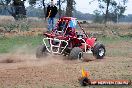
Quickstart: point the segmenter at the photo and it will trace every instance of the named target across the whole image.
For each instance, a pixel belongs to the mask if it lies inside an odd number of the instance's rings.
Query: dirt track
[[[89,70],[91,75],[90,77],[94,79],[117,79],[121,79],[126,76],[131,77],[132,73],[132,64],[130,64],[128,63],[132,61],[131,58],[115,57],[106,57],[105,59],[101,60],[96,60],[91,56],[87,57],[87,59],[91,59],[91,61],[87,62],[76,61],[66,60],[63,58],[59,56],[51,56],[47,58],[40,59],[36,59],[34,55],[27,55],[19,54],[15,55],[9,54],[3,54],[5,55],[0,55],[0,79],[0,85],[4,87],[4,88],[8,86],[24,85],[27,88],[37,88],[34,86],[38,85],[42,85],[40,86],[42,87],[48,84],[50,85],[57,84],[64,85],[62,84],[70,85],[70,87],[79,87],[78,81],[78,77],[81,76],[81,68],[83,67],[87,70]]]
[[[3,85],[9,86],[12,85],[30,85],[42,84],[42,85],[46,83],[64,83],[71,82],[76,79],[77,79],[80,74],[79,73],[78,63],[81,63],[77,61],[72,61],[64,60],[64,59],[57,56],[54,58],[58,58],[54,60],[52,56],[44,59],[38,60],[35,57],[31,56],[27,56],[26,58],[22,59],[16,58],[19,56],[13,56],[12,58],[7,55],[7,62],[9,59],[15,63],[6,63],[6,58],[2,58],[5,60],[1,60],[0,67],[0,83]],[[19,55],[20,57],[24,55]],[[71,78],[72,77],[74,78]]]

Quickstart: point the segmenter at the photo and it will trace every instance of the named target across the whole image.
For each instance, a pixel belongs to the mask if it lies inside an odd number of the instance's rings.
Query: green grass
[[[132,45],[131,47],[132,41],[132,37],[130,36],[125,36],[121,37],[102,37],[98,38],[98,42],[99,42],[105,45],[106,49],[106,56],[115,57],[121,57],[119,56],[124,57],[132,57],[131,55],[132,49]],[[127,44],[129,45],[126,45]]]
[[[99,42],[101,42],[105,44],[117,44],[121,42],[132,42],[132,36],[124,36],[120,37],[101,37],[97,38]]]
[[[5,38],[0,38],[0,53],[7,53],[11,52],[11,50],[15,47],[21,47],[25,45],[32,48],[36,48],[37,46],[38,45],[43,43],[42,41],[43,37],[42,36],[38,36],[34,37],[29,36],[23,37],[25,36],[18,36],[20,37]],[[129,56],[130,54],[131,51],[132,53],[132,46],[127,47],[121,46],[121,50],[118,46],[117,48],[116,45],[117,47],[119,43],[120,46],[122,42],[123,45],[123,42],[127,42],[132,44],[132,38],[128,36],[124,36],[126,37],[114,37],[116,38],[110,37],[102,37],[98,38],[98,42],[99,42],[105,45],[106,46],[107,56]],[[116,46],[113,48],[111,48],[107,47],[111,45],[114,46]]]
[[[5,38],[0,38],[0,53],[7,53],[11,51],[14,47],[20,47],[24,45],[28,46],[29,47],[33,47],[33,48],[40,44],[42,44],[42,41],[43,37],[42,36],[38,36],[34,37],[29,36],[23,37],[25,36],[19,36],[19,37]]]
[[[132,44],[132,38],[127,36],[128,37],[114,37],[116,38],[110,37],[102,37],[98,38],[98,42],[99,42],[105,45],[106,47],[106,55],[111,57],[114,56],[124,56],[124,57],[128,56],[128,57],[130,56],[130,52],[132,52],[132,46],[126,47],[123,46],[124,41],[125,42],[129,42],[128,43]],[[13,49],[13,48],[17,47],[21,47],[25,45],[32,49],[32,48],[36,48],[38,44],[39,45],[43,43],[42,41],[43,37],[41,36],[32,37],[30,36],[20,36],[18,37],[6,38],[2,37],[4,38],[0,38],[0,53],[8,53],[12,51]],[[109,47],[107,47],[111,45],[116,47],[113,48]],[[120,46],[121,48],[118,47],[118,45],[122,45]]]

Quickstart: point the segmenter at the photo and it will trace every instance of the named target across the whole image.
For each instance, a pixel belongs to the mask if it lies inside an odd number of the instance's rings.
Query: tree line
[[[76,3],[75,0],[58,0],[56,5],[58,6],[58,16],[56,17],[60,18],[62,16],[71,16],[76,17],[80,19],[82,19],[93,20],[94,22],[105,23],[108,21],[118,22],[125,17],[126,19],[126,16],[124,16],[124,12],[126,11],[126,3],[130,2],[127,0],[98,0],[98,4],[99,8],[93,12],[95,13],[93,14],[84,14],[76,10],[75,7]],[[45,1],[47,0],[28,0],[30,6],[26,8],[24,4],[24,2],[27,0],[0,0],[0,14],[4,14],[13,16],[15,20],[17,20],[21,18],[26,18],[26,16],[34,16],[38,15],[40,17],[44,17],[46,12],[46,7],[48,4],[49,3]],[[95,3],[93,2],[97,0],[92,0],[88,2],[91,3]],[[66,8],[63,9],[63,4],[66,4]]]

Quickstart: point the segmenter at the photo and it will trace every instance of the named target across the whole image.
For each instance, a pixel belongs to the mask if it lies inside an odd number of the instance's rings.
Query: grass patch
[[[33,48],[40,44],[42,44],[42,41],[43,37],[42,36],[38,36],[34,37],[29,36],[23,37],[25,36],[19,36],[19,37],[5,38],[0,38],[0,53],[6,53],[10,52],[13,48],[17,46],[18,47],[23,47],[21,46],[26,45],[30,47],[34,47]]]
[[[128,33],[127,35],[121,35],[121,37],[123,37],[130,38],[128,37],[132,38],[132,33]]]
[[[117,48],[112,49],[114,48],[107,48],[107,56],[114,57],[121,57],[119,56],[124,57],[131,57],[131,52],[132,52],[131,48],[125,48],[127,47],[121,49]]]
[[[97,38],[99,42],[103,43],[104,44],[116,44],[116,45],[121,42],[131,42],[132,41],[132,37],[128,36],[123,36],[121,37],[101,37]]]
[[[119,56],[124,57],[132,57],[131,53],[132,51],[131,47],[132,49],[131,43],[132,45],[132,40],[131,36],[125,36],[121,37],[102,37],[98,38],[98,42],[104,44],[106,48],[106,56],[114,57],[112,56],[117,57],[121,57]]]
[[[105,45],[106,46],[107,56],[129,56],[130,54],[131,51],[132,53],[131,47],[132,49],[132,46],[127,46],[126,44],[126,47],[124,46],[123,45],[124,42],[130,43],[131,45],[132,41],[132,38],[127,36],[123,37],[102,37],[98,38],[98,42],[99,42]],[[33,36],[18,36],[20,37],[5,38],[0,38],[0,53],[6,53],[11,52],[14,47],[21,47],[25,45],[32,48],[36,48],[38,44],[39,45],[43,43],[42,41],[43,37],[41,36],[31,37]],[[112,46],[111,45],[115,47],[113,48],[112,48],[108,46]],[[120,45],[120,48],[117,46]],[[122,42],[122,46],[121,44]]]

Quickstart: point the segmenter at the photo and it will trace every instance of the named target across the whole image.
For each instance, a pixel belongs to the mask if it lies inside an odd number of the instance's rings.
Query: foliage
[[[119,37],[128,38],[132,38],[132,33],[128,33],[127,35],[122,35]]]
[[[4,28],[6,32],[11,32],[13,30],[17,29],[19,31],[28,31],[30,26],[29,26],[28,22],[24,22],[23,20],[21,21],[19,21],[7,24],[4,25]]]
[[[40,17],[38,18],[44,17],[43,13],[44,15],[43,10],[42,8],[36,8],[32,6],[30,6],[26,8],[27,10],[27,16],[34,17]]]
[[[103,21],[103,16],[102,16],[100,11],[96,10],[94,11],[95,17],[93,21],[95,23],[102,23]]]
[[[1,7],[0,8],[4,8],[4,10],[8,11],[9,14],[14,17],[15,20],[19,20],[19,18],[22,19],[20,18],[25,18],[26,16],[26,10],[24,5],[24,1],[26,0],[20,1],[22,0],[0,0],[0,3]]]
[[[21,23],[20,26],[20,30],[23,31],[28,31],[29,29],[29,25],[26,23]]]
[[[66,14],[64,15],[68,16],[72,16],[73,15],[74,5],[76,4],[75,0],[57,0],[57,6],[59,6],[59,17],[61,17],[62,13],[62,4],[65,3],[66,3],[67,7],[66,5]],[[29,4],[33,6],[39,5],[37,6],[42,7],[44,7],[44,13],[45,15],[46,7],[46,6],[50,3],[45,1],[45,0],[29,0]]]
[[[120,1],[112,0],[98,0],[99,4],[99,8],[100,9],[95,11],[98,12],[96,11],[101,12],[99,13],[103,16],[103,20],[102,18],[103,22],[110,21],[117,22],[119,18],[121,18],[123,15],[126,9],[126,5],[125,5],[127,1],[127,0]],[[98,18],[98,14],[96,13],[95,14],[95,20],[99,20],[97,19],[96,18]]]
[[[4,25],[4,28],[6,32],[10,32],[16,28],[17,26],[17,25],[10,23],[12,24]]]

